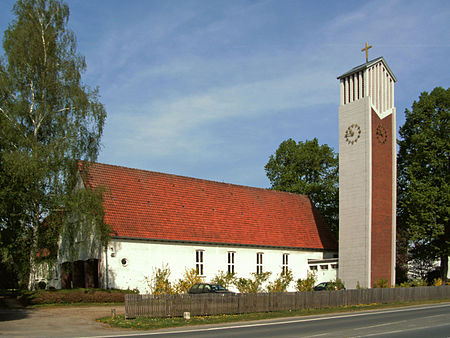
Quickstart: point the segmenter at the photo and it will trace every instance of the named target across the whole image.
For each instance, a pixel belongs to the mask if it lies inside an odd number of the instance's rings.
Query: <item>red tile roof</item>
[[[111,226],[114,236],[147,239],[197,242],[208,243],[322,249],[337,250],[337,241],[307,196],[264,189],[229,184],[97,163],[93,163],[81,169],[85,187],[105,187],[104,201],[105,215],[105,222]]]

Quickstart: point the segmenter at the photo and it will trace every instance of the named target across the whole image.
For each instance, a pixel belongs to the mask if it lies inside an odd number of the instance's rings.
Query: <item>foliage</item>
[[[404,282],[407,282],[408,278],[409,262],[411,258],[408,252],[408,237],[407,230],[403,227],[397,227],[396,242],[396,257],[395,272],[396,284],[400,284]]]
[[[428,284],[426,280],[418,279],[412,281],[412,285],[413,287],[417,287],[428,286]]]
[[[171,283],[169,279],[171,273],[170,269],[166,264],[160,268],[154,269],[153,274],[150,280],[151,281],[147,281],[150,289],[150,293],[155,295],[168,294],[174,294],[175,290]]]
[[[289,286],[289,285],[293,280],[293,276],[292,271],[288,269],[286,272],[281,271],[281,272],[278,277],[274,281],[269,283],[267,286],[267,291],[270,292],[286,292],[286,291]]]
[[[91,257],[100,257],[99,249],[106,246],[110,237],[111,228],[104,222],[103,195],[104,189],[100,187],[93,189],[76,189],[72,191],[66,196],[64,205],[65,205],[63,221],[63,227],[56,232],[61,234],[61,240],[59,244],[59,252],[60,256],[64,255],[67,260],[72,261],[76,261],[80,252],[86,253]],[[47,243],[51,243],[51,241],[56,241],[59,237],[54,237],[54,233],[47,239]],[[88,241],[80,239],[92,238]],[[48,246],[39,246],[41,247],[49,247]]]
[[[183,278],[178,280],[174,286],[170,281],[171,270],[167,264],[161,267],[154,270],[151,278],[146,280],[151,294],[157,295],[168,294],[179,294],[186,293],[194,284],[203,282],[203,278],[199,276],[195,269],[185,269],[185,272]]]
[[[356,289],[360,290],[364,289],[368,289],[366,288],[361,286],[360,282],[358,280],[357,282]]]
[[[419,287],[428,286],[428,284],[426,280],[420,279],[416,279],[409,281],[401,283],[400,283],[399,287]]]
[[[401,137],[399,141],[398,168],[398,228],[406,230],[410,244],[410,253],[412,257],[424,260],[441,260],[441,278],[446,281],[448,266],[448,257],[450,253],[450,226],[449,222],[450,208],[450,172],[449,168],[450,140],[450,88],[437,87],[429,94],[423,91],[418,100],[412,104],[412,111],[405,110],[406,121],[399,131]]]
[[[203,278],[199,276],[196,269],[192,268],[191,270],[186,269],[184,274],[183,279],[179,279],[174,289],[176,294],[187,293],[187,292],[194,284],[203,282]]]
[[[265,167],[266,174],[271,183],[272,189],[294,193],[307,195],[318,209],[327,223],[337,236],[338,229],[338,157],[332,148],[325,144],[320,146],[316,137],[312,140],[300,141],[297,144],[292,138],[282,142],[276,151],[274,155],[271,155],[269,160]]]
[[[301,279],[301,278],[296,281],[296,285],[295,287],[297,291],[302,292],[309,291],[313,291],[315,285],[317,281],[317,277],[315,273],[311,271],[307,271],[307,276],[305,279]]]
[[[90,90],[80,79],[86,68],[85,59],[76,52],[75,35],[68,29],[69,7],[60,0],[18,0],[13,8],[15,18],[4,33],[3,43],[4,57],[0,62],[0,244],[3,263],[7,262],[19,276],[22,286],[26,286],[30,269],[34,270],[34,260],[39,248],[39,235],[47,233],[39,227],[52,227],[45,220],[54,213],[60,214],[77,181],[77,160],[95,161],[97,157],[106,114],[105,109],[98,99],[98,89]],[[49,233],[58,236],[52,229]]]
[[[219,271],[216,275],[211,281],[212,284],[218,284],[226,288],[228,288],[235,283],[236,279],[236,274],[234,273]]]
[[[263,272],[261,273],[251,273],[252,277],[253,278],[244,278],[242,277],[237,279],[234,284],[240,293],[258,293],[263,292],[263,284],[267,281],[271,274],[271,272]]]
[[[408,282],[403,282],[398,284],[397,283],[396,288],[403,287],[411,287],[410,283]]]
[[[438,278],[434,280],[432,285],[435,286],[442,286],[443,284],[443,282],[441,278]]]
[[[115,290],[93,289],[86,289],[82,288],[80,289],[47,290],[26,291],[22,291],[18,297],[19,302],[23,305],[54,304],[88,303],[123,303],[124,301],[125,294],[131,293],[135,293],[134,291],[126,290]]]
[[[429,273],[434,271],[435,269],[435,261],[431,259],[427,259],[422,257],[413,256],[410,258],[409,267],[409,274],[412,279],[419,279],[426,280]]]
[[[373,283],[372,288],[387,288],[389,287],[388,280],[386,279],[378,279],[374,282],[376,283]]]
[[[337,277],[334,281],[330,281],[330,284],[327,285],[327,290],[331,291],[338,290],[344,290],[345,288],[345,286],[342,280],[338,278]]]

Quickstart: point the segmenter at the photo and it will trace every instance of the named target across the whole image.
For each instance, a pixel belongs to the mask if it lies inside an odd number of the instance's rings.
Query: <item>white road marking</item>
[[[404,322],[408,322],[405,320],[401,320],[403,321],[399,321],[386,323],[376,325],[366,326],[364,327],[356,328],[353,330],[358,330],[372,328],[384,326],[387,326],[396,324]]]
[[[414,331],[418,329],[416,328],[413,328],[409,329],[405,329],[392,331],[380,332],[382,333],[367,334],[363,335],[366,337],[373,336],[383,336],[396,333],[404,333],[410,331]],[[427,329],[439,327],[445,327],[450,325],[450,324],[443,324],[439,325],[434,325],[430,326],[420,327],[422,329]]]
[[[125,337],[135,336],[152,335],[180,334],[200,332],[215,331],[231,329],[236,329],[267,326],[282,325],[296,323],[316,321],[343,318],[347,318],[364,316],[383,313],[382,314],[398,312],[413,311],[428,309],[432,309],[445,307],[449,307],[450,303],[443,303],[445,304],[434,306],[422,306],[413,308],[409,307],[397,309],[387,310],[383,309],[379,310],[371,310],[366,312],[338,315],[327,317],[324,316],[316,318],[305,318],[288,320],[276,322],[245,324],[239,325],[204,328],[168,331],[160,331],[154,332],[148,331],[119,335],[109,335],[90,337],[93,338]],[[392,331],[394,334],[396,331]]]

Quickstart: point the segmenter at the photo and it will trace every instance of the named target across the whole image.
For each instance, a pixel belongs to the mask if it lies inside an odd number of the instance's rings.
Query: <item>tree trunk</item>
[[[36,265],[36,257],[38,249],[37,247],[38,243],[38,228],[39,224],[38,211],[39,210],[35,202],[35,208],[33,220],[32,237],[31,241],[30,256],[29,258],[30,262],[29,279],[27,284],[29,290],[35,290],[37,268]]]

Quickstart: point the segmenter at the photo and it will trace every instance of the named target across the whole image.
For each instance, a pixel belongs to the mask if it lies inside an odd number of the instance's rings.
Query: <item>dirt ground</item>
[[[111,311],[113,307],[117,314],[124,314],[124,306],[60,306],[30,309],[21,307],[12,299],[3,299],[0,308],[0,337],[74,337],[111,336],[124,334],[131,331],[114,328],[111,328],[104,324],[97,322],[96,319],[102,317],[111,316]]]

